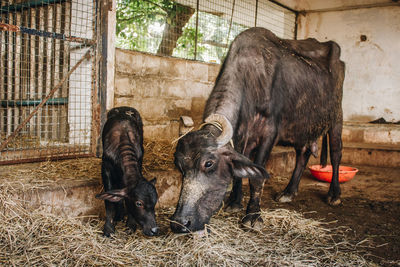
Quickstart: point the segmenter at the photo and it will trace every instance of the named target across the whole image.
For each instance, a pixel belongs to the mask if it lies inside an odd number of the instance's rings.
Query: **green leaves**
[[[227,40],[230,20],[227,16],[223,17],[203,12],[199,12],[199,26],[197,34],[197,52],[195,48],[196,32],[196,11],[191,7],[185,6],[170,0],[117,0],[117,23],[116,27],[117,41],[117,47],[152,53],[156,53],[191,59],[195,59],[217,63],[221,62],[227,51],[227,42],[229,44],[237,34],[247,28],[233,22],[229,40]],[[195,51],[197,54],[195,58]]]

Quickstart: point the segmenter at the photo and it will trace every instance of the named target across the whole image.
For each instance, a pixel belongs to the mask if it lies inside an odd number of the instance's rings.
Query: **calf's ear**
[[[127,197],[128,188],[124,188],[122,189],[111,190],[100,194],[96,194],[96,198],[110,201],[111,202],[118,202]]]
[[[230,151],[227,156],[227,160],[231,163],[229,164],[233,177],[238,178],[249,178],[264,179],[268,179],[269,175],[265,168],[260,165],[254,163],[249,159],[243,155],[234,151]]]

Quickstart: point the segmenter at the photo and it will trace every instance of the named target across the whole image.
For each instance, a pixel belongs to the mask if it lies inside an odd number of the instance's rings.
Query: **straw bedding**
[[[207,227],[211,231],[202,236],[192,235],[179,235],[168,232],[168,217],[172,215],[173,209],[158,210],[158,218],[163,234],[157,237],[146,238],[139,231],[132,233],[122,223],[118,224],[116,234],[110,238],[106,238],[101,235],[103,222],[96,217],[61,218],[40,209],[27,210],[21,202],[10,200],[6,194],[1,194],[0,200],[3,211],[0,215],[0,256],[0,264],[11,266],[118,266],[122,265],[135,266],[283,266],[365,266],[369,265],[356,250],[362,248],[362,243],[354,244],[346,240],[346,228],[330,230],[323,223],[305,218],[299,213],[283,209],[263,211],[262,214],[265,224],[263,229],[257,232],[241,229],[238,224],[239,216],[222,213],[216,215]]]
[[[101,159],[97,158],[81,158],[77,159],[65,161],[47,161],[41,162],[37,167],[37,164],[26,164],[21,168],[15,168],[16,165],[4,166],[0,166],[0,187],[8,186],[8,188],[23,189],[26,187],[30,189],[35,188],[45,188],[60,182],[75,182],[93,180],[98,180],[100,177],[100,171]],[[157,142],[145,140],[144,145],[145,154],[144,152],[143,169],[145,174],[151,170],[165,170],[174,168],[173,161],[173,152],[174,146],[167,142]]]
[[[64,161],[49,161],[41,162],[39,165],[35,164],[0,166],[0,190],[7,190],[44,189],[52,186],[56,184],[75,183],[82,181],[98,180],[100,176],[100,169],[101,159],[95,158],[83,158]]]
[[[175,150],[175,145],[165,141],[159,141],[157,142],[149,140],[144,140],[144,152],[143,165],[143,169],[145,173],[151,170],[166,170],[174,167],[174,163],[173,154]]]
[[[109,238],[101,236],[103,223],[97,216],[70,218],[61,217],[47,212],[43,209],[32,209],[20,199],[13,197],[15,190],[31,190],[47,186],[62,179],[99,179],[100,159],[83,159],[75,161],[55,162],[42,163],[36,170],[22,170],[24,174],[19,182],[4,174],[0,180],[0,265],[13,266],[150,266],[373,266],[363,258],[364,246],[368,245],[368,239],[356,244],[346,238],[347,228],[331,228],[328,223],[307,219],[300,213],[283,209],[267,210],[262,212],[264,227],[258,232],[241,229],[239,224],[241,213],[229,214],[221,212],[214,216],[207,227],[208,231],[202,237],[195,234],[181,235],[174,234],[169,231],[169,219],[174,209],[157,209],[157,218],[162,234],[157,237],[148,238],[142,235],[140,231],[133,233],[120,222],[117,226],[116,234]],[[170,153],[166,152],[160,161],[155,163],[159,168],[170,167]],[[33,181],[32,171],[39,172],[43,178],[39,181]],[[25,183],[32,185],[20,186]],[[168,151],[161,147],[161,151]]]

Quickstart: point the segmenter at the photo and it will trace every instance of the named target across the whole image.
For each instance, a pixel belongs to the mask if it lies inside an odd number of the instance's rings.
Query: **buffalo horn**
[[[205,119],[205,123],[213,124],[215,122],[221,126],[222,130],[221,134],[217,137],[216,141],[219,147],[221,147],[228,143],[231,139],[233,135],[233,129],[231,124],[229,120],[223,115],[214,113],[209,116]]]

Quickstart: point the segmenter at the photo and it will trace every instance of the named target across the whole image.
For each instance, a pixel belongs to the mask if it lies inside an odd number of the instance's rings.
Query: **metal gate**
[[[96,0],[2,0],[0,6],[0,163],[42,160],[48,158],[73,157],[91,155],[96,151],[96,137],[93,133],[98,129],[98,121],[93,115],[97,96],[98,76],[96,53],[96,44],[98,24],[98,9]]]

